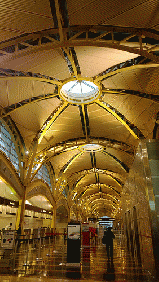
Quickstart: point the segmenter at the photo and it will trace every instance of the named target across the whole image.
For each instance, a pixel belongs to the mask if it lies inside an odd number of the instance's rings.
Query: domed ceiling
[[[159,52],[159,16],[158,1],[153,0],[143,1],[108,0],[100,1],[67,0],[63,1],[57,0],[36,1],[17,0],[11,1],[2,0],[0,4],[1,9],[0,30],[0,93],[1,119],[7,121],[12,120],[23,140],[33,166],[38,163],[40,168],[41,164],[50,163],[54,171],[54,185],[52,193],[56,201],[63,197],[67,199],[68,206],[75,215],[79,214],[82,218],[106,215],[112,217],[119,215],[120,211],[120,197],[123,185],[133,162],[135,151],[140,139],[153,139],[155,124],[159,110],[158,98],[159,82]]]

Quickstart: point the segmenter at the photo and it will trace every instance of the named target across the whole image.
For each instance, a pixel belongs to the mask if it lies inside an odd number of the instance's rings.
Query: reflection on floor
[[[126,246],[121,245],[120,235],[116,235],[116,239],[114,241],[114,256],[113,261],[109,261],[107,258],[105,245],[92,243],[89,247],[82,246],[81,253],[81,269],[68,269],[66,265],[67,259],[67,242],[62,236],[52,239],[44,239],[35,241],[32,243],[27,242],[20,245],[18,254],[15,259],[12,271],[13,275],[8,275],[6,269],[6,274],[1,274],[0,278],[0,282],[16,282],[20,281],[29,282],[34,282],[44,281],[48,282],[55,281],[60,282],[73,281],[79,279],[82,281],[113,281],[124,282],[122,281],[130,282],[134,281],[138,282],[143,281],[154,281],[150,273],[143,269],[138,259],[133,259],[126,249]]]

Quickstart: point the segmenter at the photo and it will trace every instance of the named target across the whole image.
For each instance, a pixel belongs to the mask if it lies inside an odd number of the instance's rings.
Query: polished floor
[[[137,258],[132,258],[131,254],[127,250],[126,246],[121,241],[120,234],[116,234],[116,237],[114,241],[114,256],[113,261],[109,261],[106,254],[106,247],[100,242],[92,242],[90,246],[82,246],[81,251],[81,264],[80,268],[67,267],[67,240],[64,240],[63,235],[53,239],[46,239],[36,240],[31,243],[28,242],[22,243],[15,257],[13,253],[13,255],[8,266],[7,265],[7,256],[6,259],[6,265],[0,262],[1,271],[0,278],[0,282],[17,282],[21,281],[28,282],[37,282],[42,281],[49,282],[54,281],[58,282],[75,281],[79,280],[82,281],[102,281],[131,282],[150,281],[148,282],[156,281],[149,272],[143,269],[141,264]]]

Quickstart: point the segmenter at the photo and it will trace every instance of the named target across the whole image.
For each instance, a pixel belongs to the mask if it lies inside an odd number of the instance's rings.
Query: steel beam
[[[98,105],[107,111],[115,117],[119,122],[125,126],[125,127],[135,139],[139,139],[139,138],[135,132],[134,133],[133,129],[136,129],[138,132],[140,136],[141,137],[143,138],[144,137],[142,133],[141,133],[137,127],[133,127],[135,126],[129,122],[121,113],[114,108],[107,104],[108,103],[102,102],[98,100],[97,102],[96,100],[96,104]]]
[[[126,66],[125,64],[125,67],[117,69],[113,71],[108,71],[110,72],[104,71],[106,72],[107,72],[107,73],[97,77],[97,78],[94,79],[94,82],[97,83],[100,81],[105,80],[105,79],[118,74],[119,73],[123,73],[121,72],[127,71],[141,69],[150,68],[154,68],[159,67],[159,64],[149,64],[147,65],[136,65]],[[113,70],[113,67],[112,68]]]
[[[70,139],[65,141],[66,142],[58,143],[53,146],[52,145],[41,151],[37,153],[37,157],[42,154],[48,151],[48,152],[52,152],[52,156],[55,156],[71,150],[74,150],[79,149],[80,146],[85,145],[85,137],[81,138]],[[115,150],[123,151],[131,155],[135,154],[134,153],[134,151],[132,147],[127,144],[126,143],[111,139],[102,137],[101,138],[97,137],[89,136],[89,139],[90,143],[93,143],[101,145],[105,148],[106,147],[110,148],[109,147],[113,148],[113,146]],[[115,146],[117,145],[121,147],[117,149]]]
[[[0,117],[3,118],[11,114],[16,110],[27,105],[32,104],[30,103],[40,102],[40,101],[49,99],[57,97],[58,94],[55,92],[56,93],[48,94],[43,94],[38,96],[32,97],[29,98],[16,103],[6,107],[0,109]]]
[[[47,83],[60,86],[62,85],[62,82],[57,80],[53,78],[51,79],[49,76],[48,78],[37,76],[32,76],[28,74],[24,75],[23,76],[23,72],[22,75],[17,74],[19,73],[14,73],[14,75],[10,74],[9,73],[6,77],[4,71],[3,74],[0,70],[0,80],[8,80],[6,81],[11,80],[16,80],[14,79],[23,80],[38,81],[40,82]]]
[[[67,62],[70,71],[73,76],[75,76],[78,81],[80,74],[80,70],[76,54],[74,49],[73,47],[71,48],[62,48],[63,52]],[[70,65],[71,63],[71,67],[70,69]]]
[[[69,103],[65,102],[63,102],[49,117],[43,125],[39,132],[38,137],[38,144],[40,144],[44,136],[48,130],[59,116],[69,105]]]
[[[155,62],[159,63],[159,58],[155,52],[159,50],[158,42],[159,38],[159,33],[156,31],[148,29],[123,28],[115,26],[79,26],[73,27],[69,26],[69,28],[63,28],[61,24],[61,19],[60,12],[57,12],[58,17],[58,21],[61,26],[57,29],[52,29],[31,34],[26,36],[22,36],[0,43],[0,51],[3,56],[8,56],[12,58],[20,56],[32,52],[36,52],[40,49],[41,50],[56,48],[65,48],[79,46],[92,46],[105,47],[112,48],[125,51],[132,53],[138,54],[150,59]],[[50,42],[41,39],[46,37],[44,36],[55,39],[53,41],[49,40]],[[58,0],[56,0],[57,11],[59,9]],[[28,46],[25,45],[27,42]],[[70,33],[72,36],[71,38]]]
[[[142,94],[142,92],[126,89],[103,89],[102,92],[103,93],[102,97],[106,94],[124,95],[129,95],[127,94],[139,97],[146,99],[149,99],[153,101],[158,103],[159,101],[159,95],[153,94],[148,94],[143,92]]]

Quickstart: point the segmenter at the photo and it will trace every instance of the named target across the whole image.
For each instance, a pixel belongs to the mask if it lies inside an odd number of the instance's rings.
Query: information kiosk
[[[81,227],[80,223],[72,223],[72,222],[68,224],[67,235],[68,233],[67,242],[67,266],[74,267],[79,267],[80,269],[80,257],[81,251],[80,253],[81,247]]]

